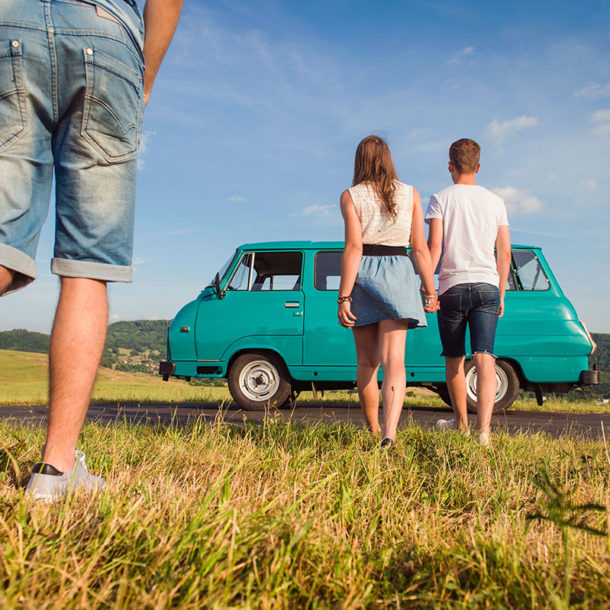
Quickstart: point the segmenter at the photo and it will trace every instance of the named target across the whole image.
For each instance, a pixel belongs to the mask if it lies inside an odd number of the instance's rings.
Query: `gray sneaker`
[[[25,495],[34,500],[40,500],[50,502],[55,501],[74,490],[79,489],[86,491],[103,491],[106,487],[106,483],[102,478],[92,475],[88,472],[85,461],[85,455],[83,451],[75,450],[76,460],[73,468],[69,471],[62,473],[49,464],[39,463],[33,467],[31,476],[26,486]]]

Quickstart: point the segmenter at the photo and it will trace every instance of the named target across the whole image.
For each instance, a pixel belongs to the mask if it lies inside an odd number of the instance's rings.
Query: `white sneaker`
[[[488,447],[490,443],[490,437],[489,433],[481,433],[479,436],[479,444],[483,447]]]
[[[455,418],[454,420],[453,418],[448,420],[442,419],[437,420],[435,426],[436,430],[441,431],[443,431],[454,430]]]
[[[103,491],[106,487],[106,483],[102,478],[92,475],[87,470],[84,452],[77,450],[75,463],[72,469],[63,473],[59,471],[49,464],[40,463],[35,465],[25,490],[25,495],[35,500],[52,502],[57,500],[76,489],[81,489],[85,491]]]
[[[459,430],[454,427],[455,423],[455,419],[454,418],[447,420],[441,419],[437,420],[435,426],[437,430],[442,431],[452,431],[461,432],[464,436],[469,437],[470,435],[470,428],[466,428],[465,430]]]

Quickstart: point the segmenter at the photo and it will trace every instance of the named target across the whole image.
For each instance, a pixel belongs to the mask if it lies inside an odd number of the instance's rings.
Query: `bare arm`
[[[145,103],[148,103],[153,84],[162,61],[173,37],[182,10],[183,0],[147,0],[145,5],[143,14],[145,26],[144,55],[146,65],[144,77],[144,83]]]
[[[442,249],[444,232],[444,224],[442,219],[438,218],[430,219],[428,238],[428,246],[430,251],[431,263],[434,270],[437,267],[442,253]]]
[[[501,301],[500,304],[500,317],[502,317],[504,312],[504,300],[507,282],[510,270],[511,254],[511,249],[509,228],[507,225],[499,226],[495,244],[497,253],[497,270],[499,277],[499,288]]]
[[[425,237],[423,213],[419,192],[413,188],[413,212],[410,237],[411,249],[415,262],[424,290],[426,297],[434,301],[426,311],[436,311],[436,293],[433,276],[434,268],[432,264],[430,253]]]
[[[355,209],[352,198],[348,190],[342,193],[340,201],[341,211],[345,225],[345,246],[342,258],[341,277],[339,292],[339,296],[349,296],[352,291],[357,275],[362,255],[362,231],[360,221]],[[351,311],[351,306],[349,300],[338,305],[338,318],[341,325],[349,328],[353,326],[356,318]]]

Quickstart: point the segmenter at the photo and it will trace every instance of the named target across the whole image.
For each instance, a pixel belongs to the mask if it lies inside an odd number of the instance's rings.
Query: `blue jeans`
[[[131,267],[137,157],[143,111],[143,57],[133,35],[121,21],[107,11],[81,0],[3,0],[0,4],[0,264],[17,272],[8,292],[16,291],[36,277],[35,258],[41,227],[47,215],[54,171],[55,177],[56,223],[54,253],[50,269],[58,275],[113,281],[131,281]]]
[[[497,286],[485,283],[465,283],[451,287],[439,297],[440,307],[438,314],[439,331],[443,349],[442,356],[449,357],[460,357],[465,356],[465,335],[467,325],[470,331],[471,347],[471,354],[484,353],[494,355],[494,345],[496,328],[499,316],[500,298],[499,290]]]

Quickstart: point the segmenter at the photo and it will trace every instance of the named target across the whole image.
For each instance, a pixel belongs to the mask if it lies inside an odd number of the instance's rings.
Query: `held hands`
[[[438,292],[434,290],[434,293],[426,293],[422,286],[421,290],[421,294],[423,306],[426,313],[434,313],[440,309],[440,304],[438,298]]]

